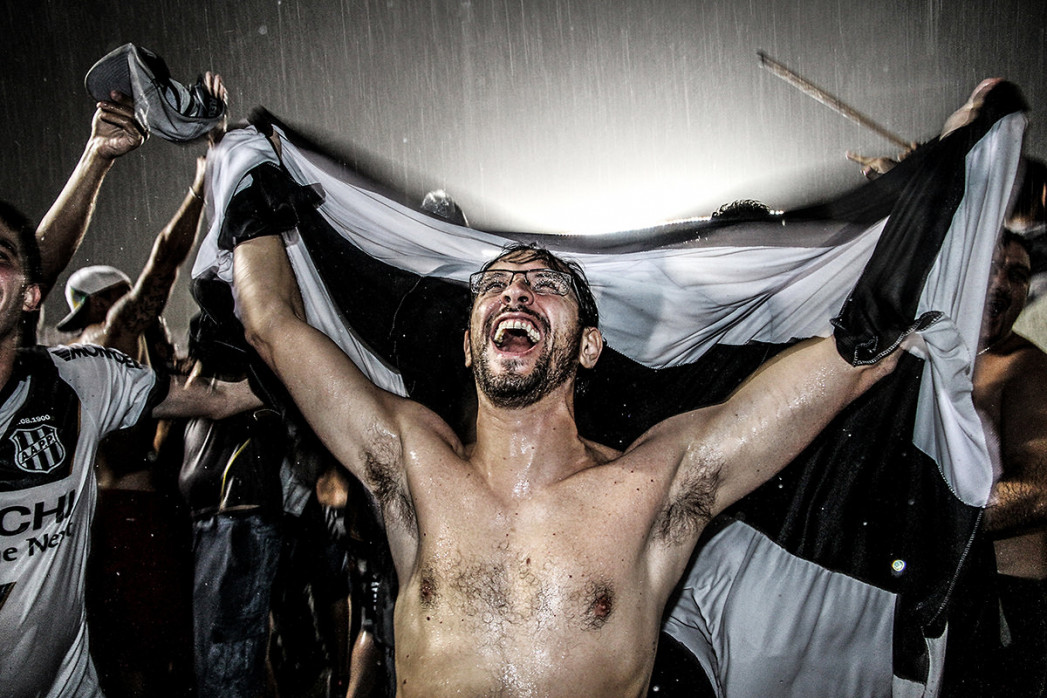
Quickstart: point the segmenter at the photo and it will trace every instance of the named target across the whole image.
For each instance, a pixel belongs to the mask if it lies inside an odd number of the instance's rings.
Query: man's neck
[[[1017,336],[1011,328],[995,336],[985,336],[980,338],[979,343],[978,356],[989,354],[997,354],[1002,353],[1011,348],[1013,341]]]
[[[564,390],[557,390],[530,406],[513,409],[497,407],[481,396],[477,414],[476,442],[470,452],[470,460],[482,473],[494,488],[522,495],[531,489],[557,482],[590,464],[588,448],[579,435],[574,417],[573,402]]]

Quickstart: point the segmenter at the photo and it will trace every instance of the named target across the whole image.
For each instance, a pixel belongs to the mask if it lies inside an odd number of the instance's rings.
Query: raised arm
[[[200,156],[197,161],[195,177],[176,213],[156,238],[149,258],[132,289],[115,303],[108,313],[103,327],[98,336],[90,339],[107,346],[122,347],[139,336],[163,310],[176,280],[179,268],[187,258],[194,245],[203,207],[203,185],[206,159]]]
[[[667,455],[679,464],[673,483],[672,501],[695,494],[691,490],[698,486],[708,497],[704,503],[710,515],[714,516],[776,474],[805,448],[840,411],[897,365],[897,352],[875,364],[855,367],[840,357],[833,338],[806,341],[784,352],[765,364],[739,387],[725,403],[687,413],[663,422],[641,439],[637,446],[665,444],[671,449]]]
[[[42,266],[41,292],[44,299],[79,247],[89,226],[103,180],[117,158],[137,148],[146,140],[148,133],[135,117],[133,98],[114,91],[110,101],[98,103],[92,122],[92,131],[79,162],[56,200],[42,220],[37,230]],[[204,77],[205,89],[227,102],[228,94],[220,75],[208,71]],[[225,128],[225,119],[208,135],[212,143],[219,139]]]
[[[982,81],[974,90],[968,99],[961,107],[948,117],[938,137],[943,139],[960,128],[973,122],[983,105],[987,94],[997,85],[1001,82],[1001,78],[991,78]],[[893,157],[875,156],[864,156],[852,151],[846,152],[846,157],[859,165],[862,175],[871,180],[890,171],[913,152],[917,147],[917,143],[913,142],[910,146]]]
[[[901,192],[870,259],[833,323],[834,338],[800,345],[760,369],[726,403],[685,415],[657,426],[647,437],[654,446],[664,438],[668,448],[659,459],[679,463],[672,499],[708,515],[715,514],[768,479],[801,452],[841,409],[896,366],[898,348],[903,339],[931,324],[940,314],[919,309],[925,281],[939,257],[958,200],[951,192],[963,183],[963,155],[993,125],[992,114],[1006,114],[1023,108],[1024,102],[1015,86],[988,79],[978,86],[969,101],[948,120],[935,147],[949,168],[925,169]],[[911,215],[915,200],[937,202],[937,218]]]
[[[141,145],[147,134],[135,121],[132,98],[113,92],[113,101],[99,103],[92,121],[92,131],[79,162],[58,197],[42,220],[37,231],[43,270],[41,290],[45,297],[78,248],[88,227],[102,182],[116,159]]]
[[[402,465],[402,439],[407,428],[426,426],[451,439],[450,431],[437,417],[420,406],[378,388],[364,375],[341,349],[324,334],[307,323],[294,274],[280,238],[271,235],[243,242],[234,249],[234,285],[248,340],[287,388],[306,420],[332,454],[372,490],[380,485],[374,468],[394,468],[397,473]]]

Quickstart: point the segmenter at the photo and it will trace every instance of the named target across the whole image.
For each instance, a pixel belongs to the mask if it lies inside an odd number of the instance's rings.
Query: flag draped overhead
[[[915,317],[934,317],[896,371],[848,409],[789,467],[710,525],[664,628],[697,657],[720,695],[918,695],[934,688],[940,674],[948,605],[992,484],[993,455],[970,399],[970,381],[990,261],[1018,164],[1025,121],[1020,101],[997,91],[976,121],[947,137],[923,146],[890,174],[824,206],[746,221],[694,220],[595,237],[476,231],[430,215],[361,175],[276,120],[228,133],[209,158],[209,228],[192,275],[231,281],[231,254],[218,246],[232,198],[267,166],[287,174],[288,199],[305,200],[299,186],[319,194],[320,205],[297,207],[297,229],[284,237],[311,323],[333,338],[376,385],[430,406],[467,438],[475,393],[461,353],[469,306],[468,276],[512,241],[534,241],[582,264],[592,285],[609,351],[581,379],[576,412],[581,435],[622,449],[656,422],[676,413],[721,401],[759,364],[797,339],[831,334],[833,317],[858,336],[864,322],[907,330]],[[847,358],[858,363],[890,348],[861,336]],[[856,301],[871,290],[888,300],[880,307]],[[281,135],[280,157],[258,128]]]

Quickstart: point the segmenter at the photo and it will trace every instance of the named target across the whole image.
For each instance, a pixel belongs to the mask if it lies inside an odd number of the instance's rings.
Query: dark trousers
[[[271,589],[280,555],[281,537],[279,526],[257,514],[244,515],[219,515],[194,522],[194,592],[193,601],[195,658],[199,697],[204,698],[254,698],[262,693],[265,681]]]

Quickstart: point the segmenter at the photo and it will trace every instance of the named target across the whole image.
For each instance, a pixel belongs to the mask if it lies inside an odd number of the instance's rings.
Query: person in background
[[[262,695],[268,681],[267,661],[270,621],[270,599],[281,551],[283,505],[281,470],[287,457],[288,437],[280,414],[266,405],[219,421],[203,417],[190,420],[185,429],[185,447],[178,485],[192,515],[194,664],[197,694],[201,698],[253,698]],[[243,349],[242,329],[232,316],[232,298],[226,285],[198,280],[193,285],[193,294],[202,308],[190,325],[189,358],[195,362],[191,381],[245,380],[249,369],[247,353]]]
[[[1047,354],[1012,328],[1026,304],[1031,273],[1030,247],[1024,238],[1010,231],[1004,231],[994,259],[973,383],[975,405],[996,431],[1002,473],[994,486],[984,522],[995,551],[1000,617],[999,646],[993,650],[990,668],[991,685],[1000,695],[1023,696],[1047,696],[1047,404],[1042,397],[1047,381]]]
[[[191,561],[188,518],[173,487],[175,466],[161,463],[162,450],[176,444],[164,442],[159,421],[143,420],[135,427],[109,436],[100,446],[95,464],[100,489],[95,519],[95,542],[88,575],[88,615],[96,641],[92,649],[106,694],[129,696],[168,690],[191,675]],[[140,363],[169,371],[178,370],[163,359],[171,354],[160,326],[162,313],[181,266],[193,247],[202,211],[203,158],[198,159],[194,179],[174,217],[156,237],[149,259],[134,283],[114,266],[94,265],[72,273],[64,291],[71,312],[56,325],[61,332],[75,332],[75,341],[116,349]]]
[[[1043,257],[1047,219],[1047,166],[1036,158],[1024,157],[1019,171],[1012,203],[993,258],[973,378],[973,402],[995,436],[1000,472],[985,512],[985,535],[972,549],[969,579],[962,580],[957,592],[969,602],[958,605],[951,624],[944,694],[950,696],[979,696],[984,695],[1047,696],[1047,405],[1041,397],[1047,382],[1047,354],[1013,328],[1028,303],[1034,274],[1047,268]],[[862,165],[862,173],[871,179],[890,171],[907,153],[897,158],[866,158],[848,153],[848,157]]]
[[[37,283],[42,276],[33,225],[10,204],[0,203],[0,427],[4,432],[0,445],[0,598],[0,662],[4,695],[20,696],[93,697],[103,696],[90,654],[85,609],[85,572],[97,489],[93,465],[100,440],[113,431],[131,427],[143,418],[166,418],[207,414],[219,419],[255,406],[258,401],[245,384],[187,385],[177,378],[168,378],[117,351],[96,346],[23,347],[21,341],[43,294]]]
[[[178,694],[188,689],[191,673],[191,561],[188,520],[175,488],[176,462],[180,462],[181,439],[165,439],[167,425],[147,419],[109,436],[98,450],[96,469],[100,490],[95,522],[95,541],[88,576],[88,616],[97,640],[92,648],[105,692],[114,696]],[[146,265],[134,282],[120,270],[106,265],[92,265],[71,274],[64,293],[71,312],[57,324],[58,331],[75,333],[75,341],[118,350],[136,362],[166,371],[178,371],[161,315],[181,267],[192,249],[203,209],[205,158],[197,158],[195,175],[175,215],[157,236]],[[92,125],[92,133],[83,156],[37,232],[45,253],[45,281],[52,282],[79,246],[89,226],[102,181],[116,159],[142,144],[148,129],[137,119],[132,99],[114,92],[111,101],[99,103]],[[207,92],[224,100],[228,95],[220,76],[207,73],[203,79]],[[212,141],[224,131],[224,120],[211,133]],[[178,451],[175,457],[167,458],[171,449]]]

